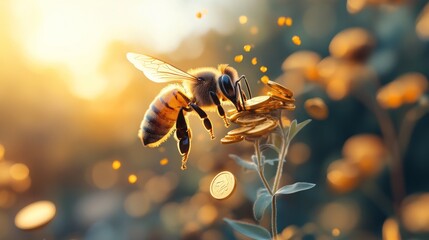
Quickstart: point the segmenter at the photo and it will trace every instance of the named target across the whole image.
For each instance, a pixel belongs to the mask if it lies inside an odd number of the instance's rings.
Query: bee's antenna
[[[241,85],[236,83],[235,92],[236,96],[237,96],[239,92],[240,95],[241,105],[239,105],[240,107],[239,111],[242,110],[246,110],[245,108],[245,104],[244,104],[245,102],[243,96],[244,94],[242,93],[244,93],[241,88]]]
[[[253,97],[252,96],[250,88],[246,77],[244,76],[246,75],[242,75],[235,83],[236,96],[237,96],[239,92],[240,94],[241,101],[242,105],[241,107],[243,110],[247,110],[245,108],[245,101],[244,99],[245,97],[247,100],[247,98],[243,91],[242,91],[240,82],[243,78],[245,81],[249,96],[249,99]],[[239,91],[236,90],[240,89],[239,90]],[[243,98],[243,94],[244,96],[244,98]]]
[[[246,77],[244,76],[246,75],[242,75],[237,81],[236,84],[242,80],[243,78],[245,81],[248,92],[249,96],[249,99],[253,97],[252,96],[250,88]]]

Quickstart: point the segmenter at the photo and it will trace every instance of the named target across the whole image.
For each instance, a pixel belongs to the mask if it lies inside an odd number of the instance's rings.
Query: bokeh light
[[[327,107],[324,101],[320,98],[310,98],[312,99],[307,99],[304,104],[305,109],[309,115],[311,117],[318,120],[325,120],[328,116],[329,112]]]
[[[133,217],[142,217],[149,212],[151,207],[151,203],[148,198],[146,193],[143,191],[137,191],[130,193],[126,198],[124,202],[124,208],[127,214]]]
[[[393,81],[388,84],[384,86],[378,91],[377,95],[377,99],[381,106],[388,108],[397,108],[405,104],[415,103],[422,95],[427,90],[428,86],[428,82],[427,78],[423,75],[419,73],[407,73],[400,76]]]
[[[384,144],[382,140],[379,136],[372,134],[361,134],[350,137],[344,144],[343,149],[343,155],[346,161],[348,161],[358,167],[361,173],[365,176],[373,176],[377,174],[381,171],[385,164],[386,152]]]
[[[91,177],[93,184],[97,187],[101,189],[107,189],[113,187],[116,183],[118,179],[118,173],[112,169],[110,161],[103,161],[95,164],[92,168],[91,173]]]
[[[329,184],[332,189],[340,193],[348,192],[356,188],[360,181],[360,173],[358,169],[351,163],[347,161],[341,160],[336,160],[329,165],[327,173],[327,179]]]
[[[42,226],[46,224],[51,221],[54,217],[56,213],[56,207],[52,202],[48,201],[38,201],[26,206],[18,212],[15,218],[15,226],[23,230],[29,230],[37,228]]]
[[[118,170],[121,166],[121,162],[118,160],[114,160],[112,163],[112,167],[114,170]]]
[[[354,202],[346,201],[340,201],[336,202],[333,202],[326,205],[320,210],[319,217],[319,222],[326,230],[330,232],[334,229],[340,229],[343,234],[347,233],[353,230],[358,224],[360,220],[361,216],[361,212],[358,206]]]
[[[136,175],[134,174],[130,174],[128,177],[128,181],[131,185],[132,184],[136,183],[138,179]]]
[[[398,223],[396,219],[392,218],[389,218],[385,220],[382,230],[383,240],[399,240],[401,239],[400,232],[400,228]]]
[[[415,194],[410,196],[405,199],[402,205],[402,211],[401,213],[402,217],[402,221],[406,229],[412,232],[429,232],[429,193],[422,193],[420,194]]]
[[[429,4],[426,4],[426,6],[424,8],[421,12],[417,20],[416,29],[417,34],[421,39],[425,40],[429,40]]]
[[[15,163],[17,164],[14,164],[10,167],[9,172],[11,176],[13,179],[18,181],[26,179],[29,175],[29,171],[28,167],[24,164],[20,163]]]
[[[360,61],[366,60],[374,47],[375,41],[368,31],[364,29],[360,28],[351,28],[343,31],[337,34],[332,40],[329,46],[329,50],[332,56],[334,57]]]

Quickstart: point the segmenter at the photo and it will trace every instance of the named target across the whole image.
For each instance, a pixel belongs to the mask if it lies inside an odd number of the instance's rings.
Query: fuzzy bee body
[[[178,113],[182,107],[187,107],[189,100],[180,94],[181,88],[175,85],[169,85],[160,92],[154,99],[147,110],[142,121],[139,134],[142,141],[143,145],[150,147],[157,147],[168,138],[172,131],[177,119]]]

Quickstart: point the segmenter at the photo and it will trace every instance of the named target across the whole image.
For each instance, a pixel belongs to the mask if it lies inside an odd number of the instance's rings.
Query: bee
[[[143,119],[141,123],[138,135],[143,145],[147,147],[157,147],[166,140],[175,129],[175,137],[178,143],[178,150],[182,157],[182,161],[181,170],[186,169],[186,164],[191,146],[191,131],[185,116],[190,112],[196,112],[212,139],[214,139],[214,134],[212,124],[205,111],[212,111],[216,109],[218,114],[223,120],[226,127],[229,126],[222,104],[227,103],[232,103],[238,111],[245,110],[244,102],[247,98],[241,86],[241,79],[245,81],[250,99],[251,93],[246,77],[243,75],[239,77],[237,71],[232,67],[226,64],[220,64],[217,68],[209,67],[192,69],[187,72],[181,70],[156,58],[145,55],[133,53],[128,53],[126,58],[150,80],[157,83],[178,83],[168,85],[155,97],[146,111]]]

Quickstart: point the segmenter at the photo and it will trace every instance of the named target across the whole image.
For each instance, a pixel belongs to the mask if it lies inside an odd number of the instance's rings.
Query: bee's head
[[[225,64],[223,64],[218,67],[222,74],[221,75],[218,80],[220,90],[221,90],[222,94],[232,102],[236,108],[239,111],[243,109],[242,105],[244,104],[240,102],[242,92],[241,90],[241,86],[238,81],[238,75],[237,71],[233,68]]]

